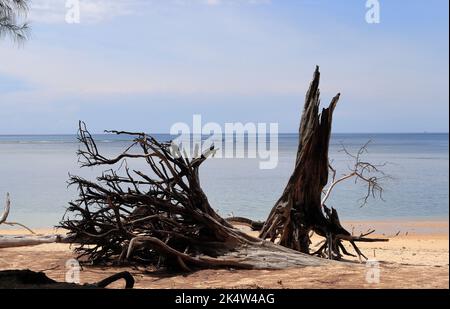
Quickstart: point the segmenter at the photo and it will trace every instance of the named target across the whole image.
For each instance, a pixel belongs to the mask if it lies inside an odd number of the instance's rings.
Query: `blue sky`
[[[173,123],[181,121],[191,123],[193,114],[201,114],[204,122],[279,122],[281,132],[296,132],[305,93],[316,64],[320,65],[322,74],[322,101],[325,105],[336,92],[343,93],[335,113],[334,132],[448,132],[449,82],[448,0],[413,1],[409,0],[380,0],[381,23],[369,24],[365,22],[366,0],[332,1],[302,0],[81,0],[81,24],[65,24],[65,0],[33,0],[31,6],[32,38],[21,47],[6,40],[0,41],[0,134],[36,134],[75,133],[78,119],[85,120],[92,131],[101,132],[105,129],[122,129],[152,132],[168,132]]]

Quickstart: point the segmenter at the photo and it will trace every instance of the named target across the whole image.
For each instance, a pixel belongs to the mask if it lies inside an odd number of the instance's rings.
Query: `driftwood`
[[[78,187],[79,197],[70,204],[60,226],[68,231],[68,236],[3,237],[3,247],[54,242],[75,243],[78,257],[93,263],[136,263],[172,267],[188,271],[194,268],[232,267],[236,268],[277,269],[295,266],[318,266],[331,262],[310,255],[310,233],[314,232],[325,238],[322,245],[314,254],[331,259],[338,259],[344,254],[349,255],[342,242],[347,241],[351,244],[359,257],[365,257],[357,247],[355,242],[388,240],[367,238],[373,231],[357,236],[352,235],[342,227],[336,209],[329,209],[324,203],[337,182],[354,177],[368,182],[369,195],[380,189],[377,178],[367,178],[364,173],[371,170],[377,171],[377,167],[360,161],[360,153],[356,157],[356,164],[351,176],[335,179],[335,172],[329,188],[325,189],[331,169],[328,158],[328,151],[333,111],[339,99],[339,94],[333,98],[331,104],[318,115],[320,74],[317,67],[307,95],[300,127],[300,138],[294,171],[281,197],[273,208],[266,222],[258,222],[238,217],[223,219],[212,208],[200,185],[199,170],[202,163],[215,152],[214,147],[209,148],[198,157],[190,159],[182,155],[180,150],[169,142],[161,142],[144,133],[119,131],[108,132],[130,138],[130,146],[112,159],[103,155],[83,122],[79,123],[79,140],[82,146],[78,153],[81,165],[85,167],[104,166],[108,168],[94,181],[70,175],[70,184]],[[260,238],[254,238],[235,228],[231,223],[247,225],[254,230],[261,230]],[[141,160],[147,164],[147,171],[128,168],[128,161]]]
[[[42,244],[57,243],[70,243],[63,235],[0,235],[0,249],[3,248],[21,247],[28,246],[33,246]]]
[[[247,218],[241,217],[230,217],[225,219],[228,222],[235,225],[242,225],[250,227],[253,231],[260,231],[264,225],[264,222],[260,221],[255,221]]]
[[[105,166],[109,167],[95,182],[76,176],[71,176],[69,183],[78,187],[79,197],[68,206],[67,216],[61,221],[60,226],[68,231],[68,240],[79,245],[75,249],[80,259],[88,259],[92,264],[111,261],[117,263],[137,263],[176,268],[188,271],[194,268],[207,268],[220,267],[273,269],[297,266],[324,265],[327,261],[280,246],[267,241],[252,237],[234,227],[215,212],[212,208],[200,185],[199,174],[199,166],[216,150],[212,147],[208,149],[199,157],[190,159],[181,155],[179,150],[169,143],[160,142],[143,133],[116,131],[109,132],[131,138],[130,145],[122,153],[110,159],[102,155],[95,142],[84,123],[80,122],[79,129],[79,140],[83,146],[78,153],[82,167]],[[133,160],[144,160],[149,168],[145,171],[128,168],[128,163]]]
[[[35,234],[35,232],[26,226],[20,223],[16,222],[10,222],[6,221],[9,215],[11,205],[10,196],[8,192],[6,196],[6,201],[4,210],[1,216],[0,217],[0,225],[3,224],[11,226],[19,226],[29,231],[30,233]]]
[[[365,194],[361,199],[362,200],[361,207],[365,205],[370,197],[378,197],[383,201],[383,188],[381,185],[381,180],[388,179],[392,178],[380,169],[387,165],[387,161],[381,164],[374,164],[363,160],[363,155],[368,152],[368,146],[371,142],[370,139],[367,143],[360,147],[356,154],[352,154],[343,144],[340,151],[345,153],[348,157],[354,161],[352,166],[347,173],[342,175],[338,179],[336,170],[329,162],[329,167],[332,177],[331,182],[326,189],[323,190],[323,197],[321,201],[321,205],[324,206],[334,188],[340,183],[353,178],[355,183],[362,182],[366,184],[367,190]]]
[[[340,98],[340,93],[335,96],[327,108],[323,108],[319,115],[320,96],[319,85],[320,77],[319,68],[317,67],[311,84],[306,96],[304,108],[299,130],[299,142],[294,170],[282,195],[272,209],[260,233],[260,238],[276,242],[283,246],[305,253],[310,253],[310,235],[312,231],[325,238],[321,247],[314,254],[332,259],[340,259],[342,254],[351,255],[342,244],[343,239],[350,242],[360,259],[365,256],[356,245],[355,241],[387,241],[386,239],[378,240],[364,238],[368,235],[353,236],[341,225],[337,211],[326,206],[325,202],[336,183],[332,183],[329,189],[325,191],[325,195],[323,201],[321,198],[328,181],[330,169],[328,154],[333,112]],[[365,179],[363,172],[377,167],[360,161],[358,155],[353,173],[345,178],[336,181],[339,182],[351,177],[356,177],[367,180],[369,187],[369,195],[380,189],[376,178]]]
[[[8,270],[4,271],[0,271],[0,288],[28,289],[32,288],[47,289],[84,289],[105,288],[112,283],[122,279],[125,280],[126,285],[125,288],[129,289],[133,288],[135,282],[133,276],[128,272],[121,272],[113,275],[93,284],[88,284],[80,285],[73,283],[68,283],[58,282],[48,277],[42,272],[34,272],[30,270]]]
[[[7,193],[6,198],[6,202],[4,210],[0,218],[0,225],[2,224],[12,226],[19,226],[25,229],[31,233],[31,235],[0,235],[0,248],[7,248],[16,247],[31,246],[50,243],[61,243],[65,242],[65,236],[61,235],[38,235],[32,230],[26,226],[20,223],[16,222],[10,222],[6,221],[9,215],[11,207],[11,202],[9,193]]]

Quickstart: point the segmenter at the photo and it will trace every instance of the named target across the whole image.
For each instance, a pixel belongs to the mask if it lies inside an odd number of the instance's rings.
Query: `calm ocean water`
[[[365,188],[348,181],[336,187],[327,205],[335,207],[339,212],[342,220],[415,219],[448,219],[449,197],[449,134],[335,134],[332,138],[330,155],[339,174],[347,172],[350,161],[340,150],[342,142],[350,150],[356,150],[368,140],[372,140],[366,160],[375,163],[389,162],[384,171],[394,178],[384,182],[385,191],[384,196],[385,201],[371,199],[367,205],[361,208],[359,199],[364,195]],[[68,201],[76,197],[76,188],[67,188],[68,173],[80,175],[92,179],[102,171],[98,168],[78,168],[77,157],[75,153],[79,146],[75,137],[69,135],[37,136],[0,136],[0,197],[3,201],[6,192],[10,192],[12,201],[10,220],[18,221],[33,227],[45,227],[57,224],[63,214]],[[260,170],[256,159],[208,159],[201,169],[201,182],[212,206],[225,216],[230,214],[258,219],[265,219],[269,211],[281,193],[292,171],[298,138],[296,134],[281,134],[279,138],[279,156],[277,168],[270,170]],[[99,147],[107,154],[119,153],[127,143],[111,135],[98,135]],[[167,140],[169,136],[157,135],[157,138]]]

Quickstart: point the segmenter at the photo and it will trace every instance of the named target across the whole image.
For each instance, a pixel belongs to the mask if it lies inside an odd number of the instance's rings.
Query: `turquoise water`
[[[370,139],[369,153],[365,156],[366,160],[375,163],[389,162],[383,170],[393,178],[384,182],[384,201],[371,199],[367,205],[361,208],[359,199],[364,195],[366,189],[349,181],[337,186],[327,204],[334,207],[338,210],[342,220],[415,219],[448,219],[449,191],[449,151],[448,134],[335,134],[332,138],[330,156],[339,174],[345,173],[350,162],[340,150],[342,142],[350,150],[354,151]],[[74,136],[69,135],[37,136],[0,136],[0,198],[10,191],[12,202],[10,220],[19,221],[33,227],[45,227],[56,224],[62,216],[68,201],[76,197],[76,188],[67,188],[68,173],[75,174],[93,179],[102,170],[98,168],[78,168],[76,152],[79,146]],[[247,216],[256,219],[264,219],[284,188],[293,167],[298,138],[296,134],[280,134],[279,139],[278,167],[271,170],[260,170],[258,159],[215,159],[207,160],[201,170],[201,181],[212,206],[223,215]],[[110,135],[97,135],[100,149],[110,155],[119,153],[127,145],[125,140]],[[171,139],[166,135],[156,135],[163,140]]]

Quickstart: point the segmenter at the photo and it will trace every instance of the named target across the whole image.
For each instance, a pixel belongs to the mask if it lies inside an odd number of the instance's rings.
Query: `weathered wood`
[[[137,242],[143,244],[147,243],[149,245],[157,248],[160,253],[166,256],[180,258],[185,266],[186,263],[200,267],[229,267],[245,269],[282,269],[292,267],[315,266],[321,266],[330,262],[310,255],[306,255],[290,249],[276,245],[271,242],[255,239],[254,243],[243,244],[236,246],[233,250],[225,251],[214,257],[204,255],[192,256],[179,252],[168,246],[163,242],[156,238],[150,237],[140,237],[130,244],[127,255],[131,255],[134,249],[133,247]]]
[[[24,247],[25,246],[34,246],[42,244],[57,243],[68,243],[64,236],[60,235],[0,235],[0,248]]]
[[[200,157],[190,159],[180,155],[171,143],[162,143],[143,133],[111,131],[115,134],[131,136],[135,138],[124,152],[112,158],[107,158],[100,153],[93,138],[86,128],[84,123],[80,122],[79,139],[83,146],[78,153],[82,166],[106,166],[110,169],[97,178],[97,183],[72,175],[70,182],[79,188],[79,198],[70,203],[66,217],[61,223],[61,227],[68,231],[68,240],[76,244],[76,253],[94,263],[112,261],[116,263],[137,263],[178,268],[187,271],[196,268],[230,267],[237,268],[279,268],[301,266],[324,265],[327,261],[297,252],[251,236],[233,226],[214,211],[200,185],[199,174],[199,166],[215,151],[214,147],[207,149]],[[130,161],[140,159],[147,163],[152,177],[142,171],[128,169],[123,159]],[[116,164],[124,167],[122,176],[114,168]]]
[[[353,236],[343,228],[335,209],[328,209],[324,203],[336,183],[332,183],[323,200],[321,194],[328,181],[329,166],[328,152],[333,112],[341,94],[335,96],[328,107],[319,114],[320,95],[319,88],[320,73],[317,67],[311,84],[306,96],[299,132],[299,143],[294,170],[282,195],[273,208],[266,222],[257,222],[244,218],[221,218],[211,207],[199,181],[199,167],[215,150],[213,146],[199,157],[191,160],[178,154],[170,143],[162,143],[143,133],[116,131],[110,133],[135,137],[131,145],[124,152],[113,158],[107,158],[100,153],[94,140],[84,124],[80,121],[79,140],[85,148],[78,151],[82,166],[106,166],[123,165],[124,160],[142,159],[147,163],[155,179],[138,170],[130,171],[125,163],[125,175],[119,175],[112,168],[105,172],[94,182],[72,175],[70,183],[78,186],[80,197],[69,205],[68,213],[78,217],[63,219],[61,226],[69,231],[68,236],[15,237],[0,238],[0,246],[21,246],[55,242],[65,242],[79,244],[75,251],[95,263],[107,261],[144,263],[180,268],[187,271],[194,267],[284,268],[284,267],[323,265],[326,261],[309,256],[310,234],[311,230],[327,239],[315,254],[331,259],[340,257],[340,252],[350,255],[340,241],[349,241],[359,256],[365,257],[354,243],[362,241],[386,241],[386,239],[367,239],[367,235]],[[247,225],[256,230],[261,229],[260,239],[252,237],[232,226],[233,222]],[[354,174],[360,173],[358,156]],[[377,182],[369,182],[372,188],[376,188]],[[366,170],[368,165],[363,165],[361,169]],[[6,215],[10,209],[8,201]]]
[[[260,231],[264,225],[264,222],[260,221],[255,221],[248,218],[240,217],[231,217],[224,219],[228,222],[232,224],[238,225],[242,225],[250,227],[253,231]]]
[[[281,245],[305,253],[309,253],[311,231],[326,238],[320,248],[314,254],[331,259],[341,259],[341,253],[352,256],[340,242],[348,240],[360,258],[364,256],[354,242],[362,242],[389,241],[385,239],[375,239],[365,238],[368,234],[357,236],[351,235],[341,224],[337,212],[334,208],[328,209],[325,204],[332,190],[337,183],[353,177],[360,179],[368,184],[368,192],[364,200],[377,192],[381,195],[382,189],[378,182],[379,178],[375,176],[369,177],[364,176],[366,172],[374,172],[383,174],[377,166],[360,160],[360,156],[366,149],[367,144],[362,147],[356,156],[350,155],[344,147],[345,152],[355,159],[355,164],[350,174],[336,180],[335,176],[336,172],[330,165],[328,155],[333,113],[340,97],[339,93],[332,99],[330,104],[319,113],[320,97],[319,83],[320,79],[320,70],[317,66],[306,97],[299,130],[299,141],[294,170],[281,196],[272,209],[260,233],[260,238],[276,242]],[[330,170],[333,174],[333,180],[323,197],[324,188],[327,184]]]
[[[10,196],[8,192],[6,195],[6,201],[4,210],[1,216],[0,217],[0,225],[3,224],[11,226],[19,226],[29,231],[30,233],[35,234],[35,232],[26,226],[20,223],[16,222],[8,222],[6,221],[9,215],[11,205]]]
[[[339,100],[340,94],[335,95],[328,107],[319,114],[320,97],[319,84],[320,78],[319,67],[315,69],[313,80],[307,93],[299,130],[299,142],[294,170],[282,195],[273,208],[260,234],[261,239],[279,240],[280,245],[309,254],[309,248],[310,242],[309,233],[312,229],[322,235],[327,235],[329,231],[329,223],[322,210],[321,201],[322,190],[328,181],[328,152],[333,112]]]

